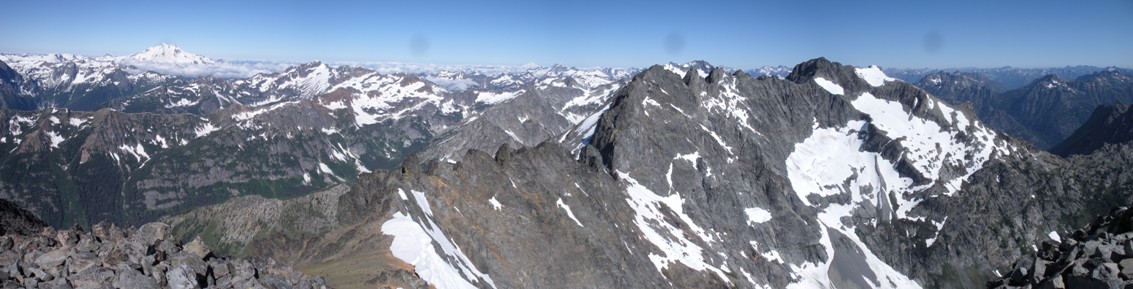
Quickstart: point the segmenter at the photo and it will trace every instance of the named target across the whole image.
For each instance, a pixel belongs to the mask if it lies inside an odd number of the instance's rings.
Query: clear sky
[[[742,68],[770,65],[791,65],[819,56],[854,65],[878,64],[887,67],[1038,67],[1086,65],[1133,67],[1133,0],[1067,1],[734,1],[425,1],[104,1],[0,0],[0,53],[64,52],[88,55],[126,55],[166,41],[198,54],[230,60],[322,61],[390,61],[445,64],[564,64],[578,66],[640,67],[672,61],[706,60],[714,64]]]

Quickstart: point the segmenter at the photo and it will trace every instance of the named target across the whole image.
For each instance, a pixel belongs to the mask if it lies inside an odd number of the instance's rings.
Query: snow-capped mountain
[[[660,65],[644,70],[603,97],[576,124],[539,145],[470,150],[453,159],[445,154],[422,154],[392,170],[365,175],[349,192],[336,191],[339,207],[271,214],[244,213],[231,203],[210,210],[236,211],[218,216],[201,211],[176,220],[195,234],[232,235],[251,224],[264,224],[253,238],[231,239],[224,246],[256,248],[265,255],[281,260],[332,268],[365,262],[373,273],[367,278],[383,286],[402,287],[424,283],[445,288],[531,287],[818,288],[968,288],[981,286],[1031,245],[1065,229],[1118,194],[1114,189],[1123,185],[1100,180],[1122,179],[1131,174],[1119,168],[1133,163],[1132,153],[1067,160],[1035,150],[1026,144],[991,130],[969,109],[953,106],[911,85],[887,76],[877,67],[852,67],[817,59],[796,66],[788,77],[760,77],[707,65]],[[530,109],[538,89],[496,106],[451,132],[464,136],[441,138],[465,143],[457,146],[438,141],[429,146],[460,147],[509,134],[507,130],[484,129],[503,122],[531,123],[555,112]],[[253,244],[286,236],[305,240],[295,246],[264,248]],[[272,219],[312,220],[302,227],[280,224]],[[249,217],[246,221],[222,222],[219,218],[233,214]],[[352,251],[349,259],[333,252]]]
[[[133,54],[122,59],[127,62],[146,62],[164,64],[178,64],[187,65],[191,64],[200,65],[208,65],[217,64],[219,61],[185,51],[174,45],[166,43],[162,43],[156,46],[150,47],[141,52]]]
[[[36,111],[6,111],[1,147],[6,153],[0,160],[0,172],[28,177],[0,181],[0,194],[22,204],[54,225],[103,221],[135,223],[241,195],[293,196],[333,184],[353,182],[359,173],[390,167],[444,135],[461,135],[456,132],[486,125],[497,128],[505,137],[435,151],[448,155],[462,155],[466,149],[492,150],[505,143],[515,146],[534,145],[567,129],[572,112],[589,110],[629,75],[612,69],[534,68],[508,74],[455,73],[448,76],[455,81],[484,83],[453,91],[428,80],[446,76],[444,71],[431,75],[409,74],[385,74],[363,68],[329,65],[318,61],[245,78],[189,77],[171,76],[120,66],[113,57],[92,58],[64,55],[46,56],[7,56],[17,67],[0,71],[4,85],[0,91],[13,92],[43,82],[67,89],[64,97],[42,99],[43,93],[35,92],[4,99],[7,107],[21,109],[47,108]],[[96,83],[100,86],[75,85],[65,73],[67,67],[105,68],[123,81],[105,77],[80,77],[80,83]],[[531,110],[521,121],[504,121],[500,112],[485,113],[497,106],[505,106],[498,111]],[[73,186],[90,193],[77,196],[66,195]],[[70,182],[58,183],[48,175],[66,175]],[[84,214],[64,214],[70,206],[82,208]],[[116,196],[99,202],[83,201],[99,196]],[[124,89],[104,94],[107,85]],[[30,163],[44,170],[23,170]],[[166,46],[163,50],[185,53]]]
[[[57,55],[0,55],[0,88],[5,106],[0,118],[0,196],[28,208],[55,226],[105,221],[131,225],[165,217],[176,233],[209,236],[210,247],[316,268],[366,267],[348,273],[363,286],[463,288],[595,287],[688,288],[968,288],[981,285],[1039,241],[1050,239],[1124,195],[1122,188],[1133,187],[1133,145],[1110,145],[1100,153],[1063,160],[996,131],[969,106],[947,103],[933,93],[892,77],[876,66],[852,67],[818,58],[798,65],[782,76],[782,67],[740,71],[700,61],[662,64],[642,70],[554,66],[492,71],[462,69],[389,73],[361,67],[312,62],[235,78],[170,76],[112,57]],[[1066,102],[1066,96],[1120,93],[1132,78],[1112,71],[1072,80],[1047,76],[1020,90]],[[181,68],[228,65],[225,61],[204,62],[172,46],[149,51],[145,61]],[[979,78],[942,74],[922,80],[946,92],[984,87]]]

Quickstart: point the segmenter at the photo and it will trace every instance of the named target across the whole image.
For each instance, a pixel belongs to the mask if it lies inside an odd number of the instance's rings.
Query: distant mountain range
[[[1020,88],[1031,83],[1035,80],[1048,75],[1055,75],[1064,79],[1073,79],[1090,74],[1111,69],[1127,74],[1133,74],[1133,69],[1125,68],[1078,65],[1052,68],[1024,68],[1010,67],[988,68],[921,68],[917,69],[907,68],[885,68],[886,74],[910,83],[918,83],[927,76],[938,72],[957,73],[965,73],[978,75],[998,84],[999,89],[1007,90]]]
[[[604,68],[580,69],[556,65],[495,74],[473,71],[437,71],[430,74],[383,74],[369,69],[312,62],[245,78],[190,77],[138,70],[139,62],[188,67],[226,63],[190,53],[166,43],[129,56],[91,58],[66,54],[0,56],[0,98],[5,109],[0,111],[0,148],[7,153],[0,155],[0,196],[22,204],[53,225],[88,224],[103,220],[135,224],[176,212],[248,194],[282,197],[300,195],[335,183],[352,182],[359,173],[396,166],[402,159],[436,141],[452,145],[436,145],[424,155],[456,161],[468,149],[492,150],[505,143],[515,146],[534,145],[583,119],[636,71]],[[494,135],[467,136],[465,127],[498,132]],[[671,64],[676,69],[699,64]]]
[[[1110,105],[1116,102],[1133,103],[1133,77],[1122,69],[1104,69],[1069,80],[1053,75],[1047,75],[1037,79],[1022,87],[1007,90],[1004,84],[996,81],[984,74],[972,72],[937,72],[926,76],[916,84],[934,95],[953,103],[970,102],[977,114],[993,128],[1027,140],[1042,149],[1049,149],[1065,139],[1086,122],[1093,110],[1100,105]]]
[[[445,69],[392,73],[315,61],[239,77],[165,71],[212,71],[241,64],[198,56],[168,44],[128,56],[0,55],[0,199],[12,216],[34,214],[53,227],[87,226],[103,221],[136,226],[160,219],[171,226],[150,223],[123,240],[146,239],[130,247],[129,258],[155,258],[146,264],[188,262],[178,242],[160,242],[166,232],[223,254],[268,259],[326,277],[326,284],[340,288],[569,288],[579,287],[678,288],[973,288],[1021,271],[1015,261],[1033,255],[1043,241],[1056,241],[1116,205],[1133,201],[1133,145],[1126,140],[1127,106],[1095,107],[1124,100],[1131,77],[1120,69],[1101,69],[1070,80],[1041,75],[1020,88],[981,71],[927,72],[913,85],[876,66],[849,66],[819,57],[788,68],[732,69],[701,61],[660,64],[644,69],[577,68],[558,65],[500,69]],[[14,264],[1,281],[26,283],[53,280]],[[232,267],[214,262],[196,268],[198,284],[218,284],[217,273]],[[0,257],[39,261],[34,249],[0,247]],[[1047,152],[1041,141],[1067,135],[1065,143],[1067,158]],[[137,272],[124,264],[95,277],[109,280]],[[270,279],[242,264],[241,282]],[[13,224],[19,231],[35,231],[42,223]],[[153,277],[160,287],[171,284],[171,278]],[[164,276],[142,264],[141,273]],[[50,249],[65,242],[43,241]],[[67,268],[50,261],[43,268]],[[78,229],[57,236],[83,235]]]

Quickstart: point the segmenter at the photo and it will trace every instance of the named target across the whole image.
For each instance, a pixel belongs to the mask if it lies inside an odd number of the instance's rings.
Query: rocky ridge
[[[798,65],[788,78],[758,77],[722,69],[673,69],[660,65],[643,71],[564,134],[533,147],[466,152],[458,161],[408,159],[396,170],[379,170],[363,177],[338,201],[337,224],[308,239],[286,237],[279,232],[253,238],[251,251],[303,268],[328,268],[363,263],[376,270],[366,278],[328,275],[329,280],[355,279],[354,286],[367,287],[364,280],[413,272],[430,284],[459,287],[527,287],[551,284],[573,284],[578,286],[800,288],[819,286],[969,288],[983,285],[1000,263],[1020,257],[1019,247],[1078,220],[1097,205],[1128,197],[1113,189],[1128,185],[1128,173],[1113,169],[1133,163],[1131,151],[1118,149],[1104,156],[1064,160],[988,130],[969,109],[951,107],[919,89],[884,76],[877,67],[852,67],[817,59]],[[799,157],[823,155],[861,155],[861,163],[809,165]],[[199,214],[178,222],[216,218],[215,214]],[[906,125],[936,125],[925,129],[903,130]],[[832,147],[816,146],[825,142],[840,143]],[[278,240],[264,246],[256,240]],[[1038,212],[1061,212],[1046,217]]]
[[[215,256],[199,238],[183,245],[171,236],[169,225],[162,223],[150,223],[135,229],[125,229],[113,225],[99,224],[92,227],[90,233],[78,228],[64,230],[44,229],[41,233],[26,234],[7,234],[0,237],[0,288],[216,288],[328,288],[320,277],[312,278],[272,260],[258,261]]]
[[[1049,240],[1042,241],[1037,247],[1034,253],[1019,259],[1001,279],[992,280],[987,283],[987,288],[1050,288],[1054,289],[1071,288],[1126,288],[1133,285],[1133,211],[1125,207],[1114,208],[1108,215],[1100,215],[1083,228],[1062,234],[1051,232]]]

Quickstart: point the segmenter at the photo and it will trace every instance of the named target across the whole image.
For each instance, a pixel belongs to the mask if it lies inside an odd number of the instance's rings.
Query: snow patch
[[[69,118],[71,119],[67,119],[67,124],[69,124],[74,127],[81,127],[86,124],[86,119],[74,118]]]
[[[584,227],[581,223],[575,216],[569,206],[568,206],[563,202],[562,198],[559,198],[556,203],[556,205],[560,208],[564,209],[567,215],[577,224],[581,227]]]
[[[756,207],[751,208],[746,208],[744,211],[748,218],[749,224],[760,224],[771,220],[772,216],[770,212],[764,209]]]
[[[411,191],[418,206],[424,213],[423,217],[416,221],[407,213],[399,212],[394,213],[391,219],[382,224],[382,234],[394,236],[390,249],[394,256],[414,266],[414,270],[422,279],[438,288],[478,288],[469,279],[479,282],[481,279],[493,288],[497,288],[490,276],[478,270],[464,253],[445,235],[441,229],[433,220],[433,215],[423,192]],[[399,193],[404,200],[406,197],[404,191],[399,188]],[[447,260],[453,260],[452,264]]]
[[[478,92],[476,100],[477,103],[493,104],[497,104],[517,97],[521,94],[525,92],[524,90],[520,90],[516,91],[494,92],[484,91]]]
[[[718,275],[721,280],[730,281],[723,271],[707,263],[704,257],[703,249],[686,236],[685,231],[679,226],[671,224],[662,211],[662,207],[669,209],[682,222],[703,242],[707,243],[712,240],[699,225],[695,224],[689,216],[683,210],[684,199],[677,193],[673,193],[666,196],[659,196],[641,184],[626,173],[618,171],[617,176],[626,182],[627,202],[635,211],[634,222],[648,241],[662,251],[659,253],[649,252],[649,258],[660,273],[671,264],[678,262],[694,270],[701,271],[708,270]]]
[[[503,205],[497,200],[495,196],[494,196],[488,200],[489,202],[493,208],[493,209],[498,211],[502,210]]]
[[[50,147],[55,148],[59,148],[59,144],[64,141],[65,141],[65,139],[55,132],[51,131],[47,131],[44,133],[48,136],[50,143]]]
[[[839,85],[833,82],[820,77],[815,77],[814,82],[824,89],[832,94],[839,95],[844,95],[844,89]]]
[[[151,158],[140,143],[133,146],[123,145],[119,146],[119,149],[134,156],[137,161],[142,162],[147,161]]]
[[[864,80],[872,86],[877,87],[884,85],[888,81],[895,81],[895,79],[887,76],[881,69],[881,68],[875,65],[864,68],[855,68],[855,72],[858,76]]]
[[[205,122],[201,127],[196,128],[194,132],[197,138],[202,137],[219,130],[220,129],[214,126],[209,122]]]
[[[583,147],[588,144],[596,130],[596,126],[602,115],[605,112],[610,108],[609,103],[586,118],[579,124],[575,130],[575,135],[581,139],[579,143],[572,151],[577,157]]]

